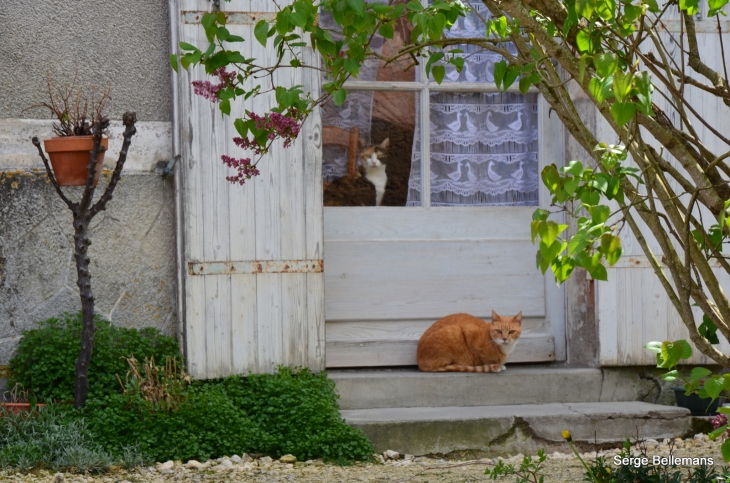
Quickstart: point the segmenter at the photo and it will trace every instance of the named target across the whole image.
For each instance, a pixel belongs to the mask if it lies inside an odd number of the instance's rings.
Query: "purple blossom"
[[[252,165],[250,158],[245,158],[237,159],[226,155],[222,155],[221,158],[224,164],[225,164],[229,167],[236,169],[238,172],[236,176],[229,176],[225,178],[232,183],[237,183],[242,186],[245,182],[245,181],[260,174],[259,170]]]
[[[712,420],[713,429],[717,429],[723,426],[728,424],[728,420],[726,414],[717,414]],[[726,430],[722,436],[724,438],[730,437],[730,430]]]
[[[301,128],[302,115],[295,109],[289,109],[285,115],[278,113],[269,113],[263,117],[251,112],[247,113],[248,117],[253,121],[257,130],[266,132],[266,138],[270,141],[280,138],[284,139],[283,146],[289,148],[300,132]],[[227,176],[227,180],[233,183],[243,184],[248,179],[260,173],[252,164],[250,159],[237,159],[224,155],[221,160],[228,166],[238,170],[237,176]],[[244,149],[251,149],[256,156],[264,154],[268,151],[268,145],[260,146],[255,138],[247,138],[236,137],[232,139],[236,145]]]
[[[224,88],[232,85],[237,75],[235,71],[227,72],[224,67],[221,67],[213,73],[221,82],[217,84],[213,84],[209,81],[192,81],[192,85],[194,86],[194,93],[203,97],[213,102],[218,102],[221,100],[217,97],[217,93]]]

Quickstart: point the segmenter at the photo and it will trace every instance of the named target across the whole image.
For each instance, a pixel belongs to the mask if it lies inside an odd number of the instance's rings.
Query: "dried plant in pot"
[[[45,407],[45,404],[37,404],[35,395],[29,390],[24,388],[23,384],[17,383],[12,389],[3,393],[0,399],[0,417],[12,413],[12,414],[29,413],[35,408]]]
[[[53,83],[52,79],[49,75],[47,86],[48,101],[31,106],[24,110],[43,108],[49,110],[58,121],[53,126],[53,133],[57,136],[44,141],[44,148],[49,157],[53,172],[59,186],[82,186],[86,184],[89,163],[93,147],[92,127],[99,122],[106,129],[109,122],[104,113],[111,100],[109,87],[104,90],[90,89],[86,91],[76,85],[77,77],[69,84],[59,87]],[[103,135],[97,159],[94,185],[98,183],[105,152],[108,148],[108,138]]]
[[[45,107],[55,114],[60,124],[54,124],[54,131],[61,138],[76,138],[90,134],[90,148],[82,147],[82,158],[85,165],[81,178],[82,182],[67,179],[61,183],[62,167],[48,161],[37,137],[32,137],[32,143],[37,149],[49,180],[57,194],[73,213],[74,251],[82,315],[81,349],[76,365],[74,405],[79,408],[84,406],[88,397],[89,386],[88,375],[93,345],[95,328],[94,316],[95,312],[94,297],[91,286],[90,260],[87,248],[91,245],[89,226],[92,219],[100,212],[106,210],[120,179],[132,138],[136,132],[136,114],[129,110],[121,116],[124,128],[122,144],[116,164],[102,195],[94,202],[99,173],[108,142],[103,135],[109,126],[109,120],[102,112],[110,100],[109,89],[87,96],[75,87],[75,82],[63,89],[57,89],[49,79],[48,87],[50,103],[43,103],[32,107]],[[80,186],[84,187],[79,201],[72,201],[60,186]],[[49,149],[49,139],[46,143],[47,150],[51,155],[55,149]]]

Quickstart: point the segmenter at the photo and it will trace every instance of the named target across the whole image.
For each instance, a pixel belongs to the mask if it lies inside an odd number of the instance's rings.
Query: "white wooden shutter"
[[[245,372],[273,372],[279,364],[322,369],[324,361],[324,305],[322,260],[323,222],[320,150],[320,126],[317,114],[306,121],[301,137],[291,148],[283,149],[280,142],[258,165],[261,175],[240,186],[231,184],[224,178],[235,173],[221,163],[221,154],[244,158],[245,153],[231,141],[237,134],[230,117],[222,117],[217,105],[193,93],[190,81],[208,78],[201,67],[177,74],[177,124],[179,131],[178,201],[181,239],[179,256],[182,284],[184,344],[190,372],[195,378],[215,378]],[[235,46],[246,56],[274,63],[273,49],[264,49],[254,38],[253,29],[257,19],[275,12],[274,2],[267,0],[235,0],[220,3],[221,10],[249,14],[229,16],[228,31],[247,40]],[[200,19],[214,4],[206,0],[178,0],[171,2],[173,41],[184,41],[200,47],[208,46]],[[303,84],[308,91],[316,88],[317,76],[301,69],[285,69],[277,74],[277,81],[287,85]],[[246,109],[263,115],[273,106],[273,94],[245,101],[239,100],[232,104],[231,116],[242,116]]]

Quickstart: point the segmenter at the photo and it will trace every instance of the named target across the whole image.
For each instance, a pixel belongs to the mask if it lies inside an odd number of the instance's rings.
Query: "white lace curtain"
[[[430,166],[431,206],[538,205],[538,154],[537,95],[513,93],[439,93],[430,94],[429,130],[430,134]],[[360,135],[366,142],[370,142],[373,102],[373,92],[360,91],[350,93],[344,105],[337,108],[331,103],[324,107],[322,114],[323,126],[334,126],[348,130],[354,127],[360,128]],[[497,54],[479,51],[472,46],[459,46],[465,53],[455,54],[464,58],[464,68],[459,74],[453,65],[447,64],[444,82],[493,82],[494,64],[502,58]],[[411,160],[407,206],[420,206],[421,188],[420,103],[416,102],[416,123]],[[472,1],[476,11],[458,21],[447,34],[451,38],[482,37],[484,28],[476,13],[487,19],[490,14],[484,5]],[[324,145],[323,176],[326,182],[347,174],[347,150],[345,146]],[[379,62],[375,59],[364,65],[358,80],[376,80]],[[382,39],[377,39],[373,47],[379,50],[383,47]],[[416,68],[416,80],[420,80],[420,70]],[[323,24],[327,25],[328,19],[322,17]]]

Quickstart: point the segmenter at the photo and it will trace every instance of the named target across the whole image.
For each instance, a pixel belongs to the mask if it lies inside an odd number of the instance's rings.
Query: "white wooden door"
[[[417,342],[424,331],[439,318],[454,313],[465,312],[489,320],[492,309],[502,316],[523,312],[525,329],[510,362],[565,360],[565,325],[564,290],[556,286],[551,275],[543,277],[535,265],[536,247],[530,241],[530,220],[535,207],[429,207],[423,196],[421,207],[324,207],[325,250],[326,367],[415,366]],[[547,105],[541,100],[538,105],[540,166],[562,162],[564,149],[562,124],[548,117]],[[540,192],[540,205],[549,206],[549,197],[545,190]]]
[[[231,184],[224,178],[232,174],[221,162],[222,153],[242,158],[244,154],[231,140],[237,135],[230,118],[223,118],[216,105],[193,93],[190,81],[208,78],[200,67],[178,73],[176,81],[176,107],[177,149],[181,157],[177,170],[180,279],[185,352],[191,374],[197,378],[213,378],[248,372],[273,372],[277,365],[305,366],[316,370],[324,368],[324,350],[322,188],[319,158],[320,132],[316,114],[309,119],[299,140],[286,150],[277,145],[259,166],[261,175],[240,186]],[[277,11],[274,2],[267,0],[235,0],[220,3],[220,9],[229,13],[227,26],[231,33],[247,39],[241,48],[243,56],[272,60],[272,54],[254,40],[253,28],[257,19]],[[209,0],[172,0],[171,17],[173,49],[180,40],[199,46],[208,45],[199,19],[214,6]],[[232,114],[242,115],[245,109],[261,114],[268,112],[273,105],[273,97],[261,96],[245,103],[239,99],[232,107]],[[310,73],[289,69],[277,74],[279,83],[317,87]]]

